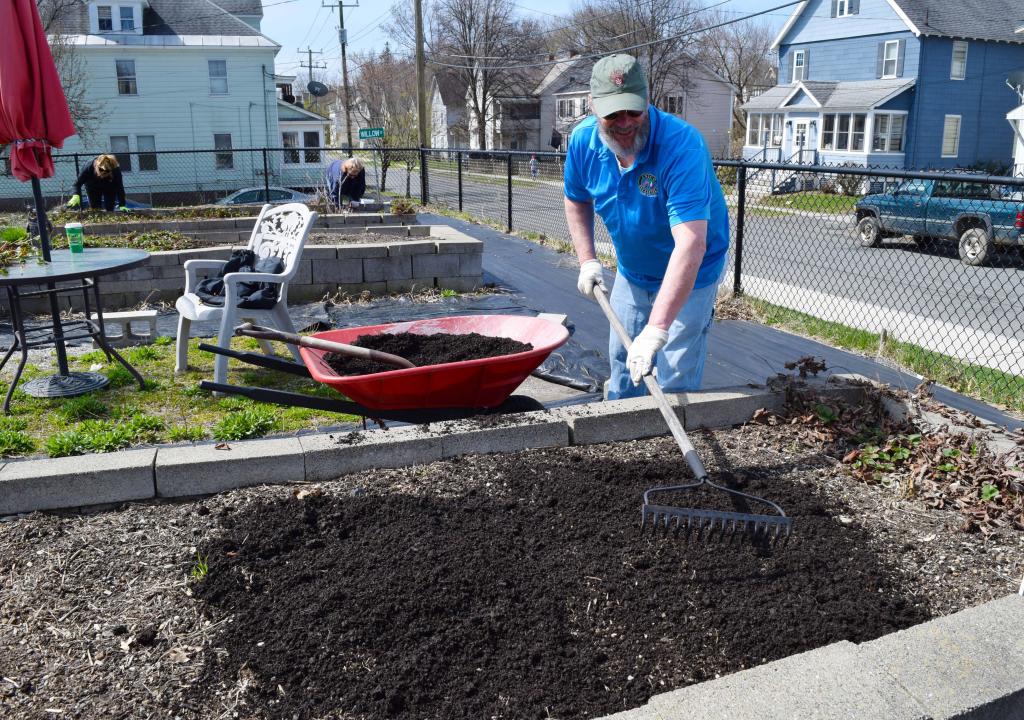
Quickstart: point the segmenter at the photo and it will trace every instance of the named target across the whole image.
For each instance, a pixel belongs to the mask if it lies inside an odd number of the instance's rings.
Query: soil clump
[[[508,355],[532,350],[533,346],[510,338],[485,336],[475,332],[462,334],[441,333],[429,334],[401,333],[387,333],[360,335],[351,344],[405,358],[417,366],[427,366]],[[338,375],[361,375],[396,370],[395,366],[337,353],[327,353],[323,358]]]

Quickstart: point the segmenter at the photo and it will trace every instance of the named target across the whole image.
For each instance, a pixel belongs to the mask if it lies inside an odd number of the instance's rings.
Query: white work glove
[[[646,325],[630,346],[627,357],[626,364],[629,369],[631,379],[634,385],[639,385],[645,375],[650,373],[654,364],[655,355],[666,344],[668,337],[667,332],[650,325]]]
[[[589,298],[593,299],[594,295],[593,287],[598,284],[603,290],[607,291],[604,283],[603,274],[603,268],[600,262],[595,259],[584,262],[580,267],[577,287],[580,293]]]

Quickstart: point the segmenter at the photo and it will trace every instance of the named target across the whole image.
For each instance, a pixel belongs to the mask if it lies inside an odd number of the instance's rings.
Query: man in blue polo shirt
[[[667,393],[694,390],[700,387],[718,283],[725,263],[729,240],[728,214],[723,194],[712,166],[710,154],[699,132],[687,123],[648,104],[647,83],[637,59],[621,54],[603,58],[594,65],[590,84],[592,116],[580,123],[570,137],[564,173],[565,211],[569,229],[580,264],[578,291],[592,298],[595,284],[605,288],[602,267],[596,256],[594,241],[594,214],[596,209],[610,232],[617,258],[618,271],[609,300],[633,341],[628,354],[614,332],[610,332],[609,351],[612,374],[607,389],[608,400],[647,394],[641,379],[656,366],[659,384]]]

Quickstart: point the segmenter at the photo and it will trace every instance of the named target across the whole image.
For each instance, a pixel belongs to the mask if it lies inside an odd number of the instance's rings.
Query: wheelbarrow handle
[[[295,334],[248,323],[245,323],[236,327],[234,331],[235,335],[252,337],[260,339],[280,341],[288,344],[327,351],[380,363],[392,365],[401,368],[413,368],[417,366],[402,357],[363,347]]]

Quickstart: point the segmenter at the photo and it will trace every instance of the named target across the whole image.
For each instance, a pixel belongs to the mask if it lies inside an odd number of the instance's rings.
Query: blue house
[[[751,159],[916,169],[939,169],[1011,166],[1014,147],[1014,130],[1006,121],[1008,113],[1021,101],[1007,81],[1024,63],[1024,0],[807,0],[798,5],[772,44],[779,56],[779,84],[744,104],[748,122],[742,157]]]

